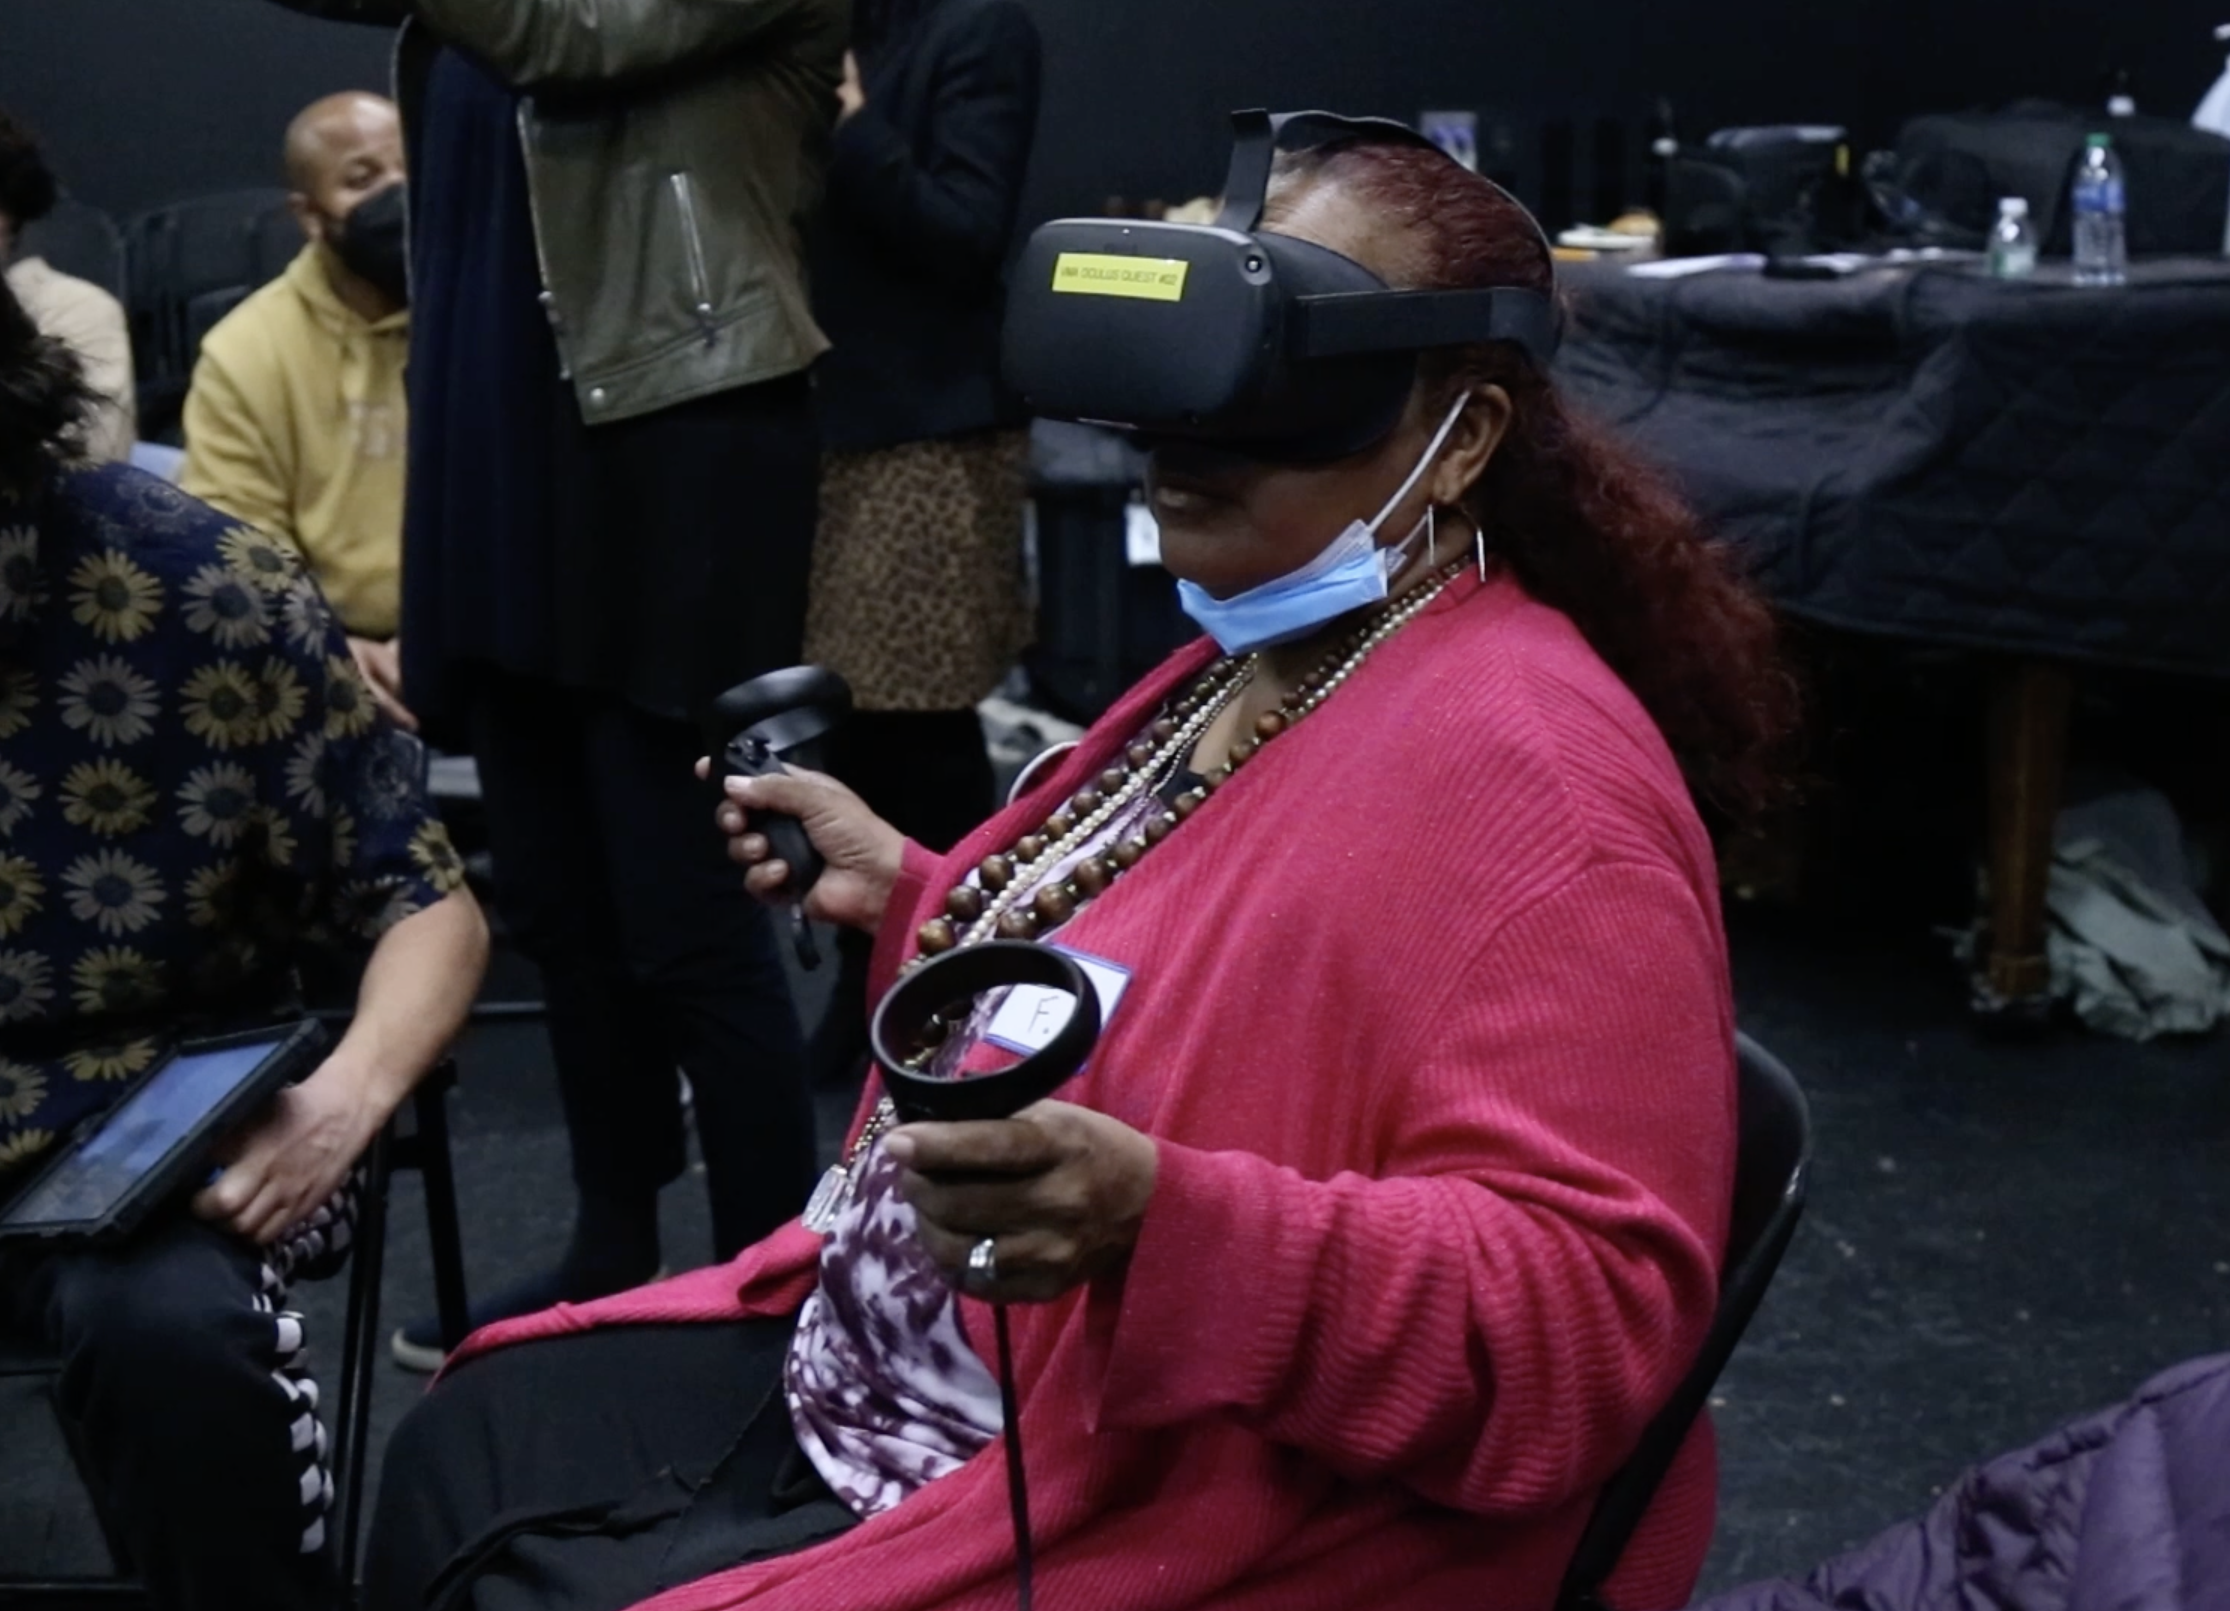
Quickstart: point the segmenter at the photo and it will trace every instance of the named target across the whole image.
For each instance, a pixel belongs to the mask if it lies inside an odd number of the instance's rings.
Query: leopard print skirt
[[[1028,456],[1027,432],[1002,431],[825,457],[806,635],[806,658],[846,677],[862,710],[945,711],[971,708],[994,688],[1032,638],[1033,620],[1024,571],[1023,522]]]

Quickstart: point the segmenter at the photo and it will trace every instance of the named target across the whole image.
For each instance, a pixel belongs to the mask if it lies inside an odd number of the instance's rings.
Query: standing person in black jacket
[[[852,684],[859,711],[837,739],[832,768],[911,838],[945,848],[994,808],[992,771],[976,709],[1028,642],[1032,626],[1021,557],[1028,438],[1023,413],[998,380],[1003,277],[1038,112],[1041,50],[1036,30],[1019,0],[857,0],[824,209],[807,245],[817,318],[833,344],[814,372],[825,454],[806,638],[807,658],[840,671]],[[848,1074],[864,1047],[865,947],[851,947],[815,1056],[823,1077]]]
[[[805,293],[803,225],[817,202],[849,25],[849,0],[280,0],[331,18],[402,26],[394,56],[409,159],[411,335],[402,626],[406,702],[438,742],[470,748],[478,763],[501,912],[515,944],[540,967],[578,1202],[565,1255],[475,1303],[475,1324],[622,1290],[650,1278],[662,1262],[658,1194],[687,1164],[679,1069],[690,1081],[718,1258],[726,1260],[799,1211],[812,1186],[814,1134],[805,1047],[771,925],[734,879],[693,770],[709,705],[731,683],[799,660],[820,459],[807,371],[826,345]],[[393,1356],[411,1369],[439,1366],[439,1329],[427,1315],[397,1331]]]

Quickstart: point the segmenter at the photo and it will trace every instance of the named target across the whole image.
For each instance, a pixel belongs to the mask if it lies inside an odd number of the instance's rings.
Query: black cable
[[[996,1336],[1005,1443],[1008,1469],[1010,1506],[1016,1542],[1018,1601],[1019,1611],[1033,1611],[1034,1556],[1008,1318],[1005,1304],[994,1304],[993,1309]]]
[[[886,995],[870,1022],[870,1048],[900,1122],[1003,1119],[1046,1097],[1077,1072],[1095,1044],[1102,1024],[1098,994],[1078,964],[1063,952],[1028,941],[996,940],[945,952],[913,970]],[[1073,1006],[1062,1026],[1042,1048],[1012,1068],[964,1079],[939,1079],[909,1065],[933,1017],[960,1010],[988,991],[1026,984],[1046,986],[1070,996]],[[1011,1513],[1015,1538],[1019,1611],[1034,1611],[1034,1555],[1008,1314],[1004,1304],[992,1303]]]

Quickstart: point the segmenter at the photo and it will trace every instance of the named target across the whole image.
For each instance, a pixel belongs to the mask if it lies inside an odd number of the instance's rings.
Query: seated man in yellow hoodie
[[[205,336],[184,411],[187,456],[180,483],[187,492],[299,549],[345,629],[354,655],[381,706],[402,726],[416,725],[401,703],[397,633],[406,431],[405,366],[408,338],[403,246],[404,152],[396,107],[381,96],[352,91],[319,100],[295,117],[284,142],[291,206],[308,242],[283,275],[248,298]]]

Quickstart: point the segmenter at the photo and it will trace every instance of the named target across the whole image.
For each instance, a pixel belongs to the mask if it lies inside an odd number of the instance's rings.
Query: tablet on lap
[[[201,1185],[217,1143],[283,1088],[314,1070],[327,1042],[322,1027],[312,1021],[183,1043],[147,1071],[118,1103],[82,1126],[0,1211],[0,1241],[39,1240],[107,1244],[127,1238],[158,1208],[188,1188]]]

